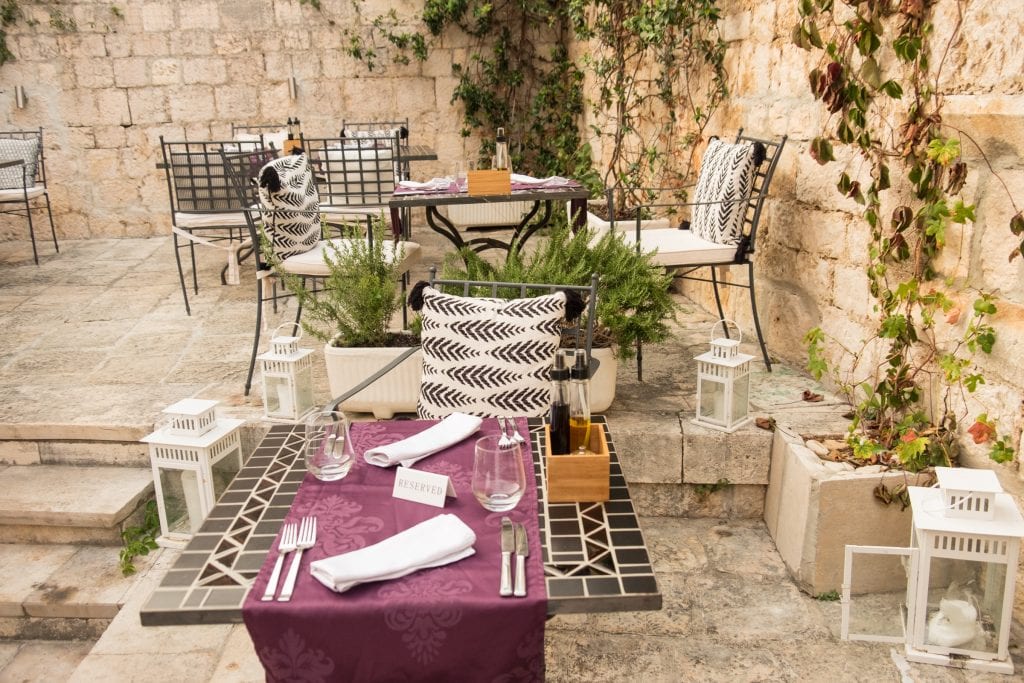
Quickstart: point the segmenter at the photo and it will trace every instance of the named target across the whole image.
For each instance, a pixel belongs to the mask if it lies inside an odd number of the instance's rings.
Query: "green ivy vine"
[[[798,0],[800,23],[793,28],[792,39],[800,47],[820,54],[820,63],[808,74],[811,91],[830,113],[824,134],[811,141],[810,154],[822,166],[835,161],[833,144],[850,150],[861,167],[850,161],[840,174],[836,190],[860,204],[871,236],[867,274],[878,317],[877,337],[884,345],[873,367],[859,368],[870,356],[871,341],[863,348],[850,348],[816,328],[808,332],[809,368],[818,379],[830,369],[855,406],[849,439],[856,456],[917,471],[928,466],[955,464],[958,451],[956,439],[966,397],[986,381],[972,360],[979,353],[990,354],[997,338],[989,321],[998,308],[992,292],[976,291],[964,326],[961,297],[971,290],[969,283],[950,277],[940,279],[934,261],[945,246],[950,225],[974,222],[976,209],[961,196],[968,170],[960,145],[967,134],[950,128],[942,118],[943,96],[936,88],[942,63],[932,64],[933,0],[847,0],[837,7],[832,0]],[[968,431],[977,443],[990,443],[990,457],[999,463],[1012,460],[1014,453],[1008,438],[997,435],[995,424],[981,413]],[[825,360],[832,346],[848,357],[853,372],[864,372],[865,378],[846,379]],[[930,406],[928,389],[933,379],[941,385],[941,406]],[[942,56],[962,37],[959,19],[951,31]],[[1018,211],[1009,226],[1015,236],[1024,233],[1024,220]],[[887,217],[882,214],[883,195],[893,208]],[[1024,251],[1024,242],[1009,255],[1011,260]]]

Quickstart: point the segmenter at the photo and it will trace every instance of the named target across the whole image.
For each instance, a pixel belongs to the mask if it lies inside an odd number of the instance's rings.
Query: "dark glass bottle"
[[[575,353],[575,362],[570,371],[569,393],[570,427],[570,452],[574,453],[582,450],[588,450],[590,446],[590,429],[591,423],[590,400],[589,371],[584,351],[577,349]]]
[[[551,371],[552,389],[552,399],[549,418],[551,454],[555,455],[570,454],[569,419],[569,389],[568,385],[569,371],[564,365],[564,358],[561,353],[556,353],[555,364]]]

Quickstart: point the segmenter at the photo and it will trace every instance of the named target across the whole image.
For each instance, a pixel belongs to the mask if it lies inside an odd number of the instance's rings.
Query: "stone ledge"
[[[769,480],[769,467],[771,456],[772,433],[750,424],[730,434],[698,425],[683,417],[683,455],[682,482],[689,484],[715,484],[724,480],[731,484],[766,485]]]

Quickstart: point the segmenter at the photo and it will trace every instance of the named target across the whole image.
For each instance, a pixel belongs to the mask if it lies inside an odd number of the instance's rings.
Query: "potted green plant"
[[[419,336],[413,331],[395,331],[391,325],[403,304],[399,283],[401,275],[396,259],[389,258],[388,238],[382,220],[374,221],[372,242],[359,238],[347,240],[342,246],[330,241],[325,257],[330,272],[314,290],[298,277],[281,270],[275,261],[270,261],[287,288],[296,295],[303,309],[302,327],[310,334],[325,343],[324,354],[331,396],[339,396],[416,344]],[[371,412],[379,419],[389,419],[397,412],[414,412],[419,389],[421,357],[417,351],[385,376],[342,404],[342,409],[357,412]]]
[[[551,230],[528,256],[513,249],[502,263],[492,264],[475,252],[468,250],[447,256],[443,272],[444,278],[513,282],[529,282],[574,285],[586,285],[595,271],[600,276],[598,293],[596,334],[594,355],[601,362],[591,384],[592,409],[597,413],[606,410],[614,400],[617,360],[634,357],[636,342],[653,343],[665,340],[670,333],[667,322],[674,318],[676,305],[670,294],[671,275],[652,263],[651,254],[638,254],[634,247],[626,244],[621,235],[609,232],[599,235],[589,228],[573,231],[567,225]]]

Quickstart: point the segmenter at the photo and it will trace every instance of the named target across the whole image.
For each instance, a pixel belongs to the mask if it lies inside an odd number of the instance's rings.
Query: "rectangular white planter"
[[[463,229],[469,227],[488,227],[515,226],[519,224],[524,214],[530,210],[532,203],[528,202],[499,202],[495,203],[487,203],[446,206],[447,218],[458,228]]]

